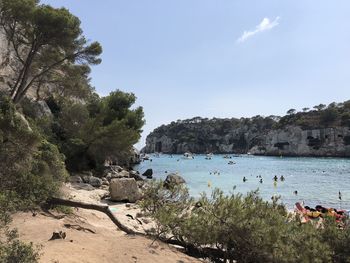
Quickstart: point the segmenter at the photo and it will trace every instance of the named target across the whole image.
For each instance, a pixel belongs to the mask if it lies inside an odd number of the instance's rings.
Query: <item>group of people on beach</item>
[[[300,213],[306,220],[307,221],[311,219],[322,218],[329,217],[333,217],[337,220],[339,220],[343,219],[346,215],[346,211],[344,210],[340,210],[333,208],[328,208],[324,207],[321,205],[316,205],[314,209],[308,206],[303,206],[298,202],[295,204],[296,208],[296,212]]]

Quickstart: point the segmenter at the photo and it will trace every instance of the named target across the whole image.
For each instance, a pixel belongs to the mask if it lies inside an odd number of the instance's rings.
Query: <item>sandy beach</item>
[[[37,213],[35,217],[30,213],[18,213],[14,215],[12,226],[18,229],[21,241],[32,242],[37,245],[42,246],[40,262],[70,263],[121,262],[153,262],[174,262],[178,263],[183,262],[204,262],[197,259],[189,257],[177,249],[166,244],[143,237],[127,235],[118,229],[105,214],[93,210],[75,209],[73,214],[60,219],[56,219],[52,216],[46,213]],[[152,223],[145,218],[136,219],[140,211],[135,205],[123,204],[117,204],[112,206],[113,213],[125,224],[134,229],[143,232],[143,229],[152,227]],[[99,198],[105,194],[105,190],[95,190],[91,191],[81,190],[76,190],[69,185],[63,190],[74,200],[99,204]],[[63,231],[67,234],[65,240],[55,240],[49,241],[54,231]],[[68,223],[71,227],[67,228]]]

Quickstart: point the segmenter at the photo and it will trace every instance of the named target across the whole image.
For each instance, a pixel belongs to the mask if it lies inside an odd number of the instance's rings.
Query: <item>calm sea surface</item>
[[[245,193],[252,190],[259,189],[261,197],[269,201],[273,195],[280,195],[283,203],[285,203],[289,209],[298,201],[304,201],[305,205],[314,206],[318,204],[350,210],[350,159],[329,158],[265,157],[252,156],[244,155],[230,159],[224,159],[222,155],[214,155],[211,160],[206,160],[204,155],[196,155],[194,159],[185,159],[180,155],[161,155],[158,157],[151,155],[152,161],[145,161],[134,168],[142,173],[148,168],[152,168],[154,178],[159,179],[166,179],[167,173],[178,172],[185,179],[190,190],[192,196],[197,197],[203,192],[211,193],[212,188],[218,187],[227,193],[232,192],[234,186],[236,186],[235,192]],[[278,179],[277,185],[272,178],[276,175],[280,178],[283,175],[285,179],[283,182]],[[256,176],[261,176],[263,181],[261,184]],[[236,163],[233,165],[228,165],[229,160]],[[338,194],[340,190],[342,199],[340,201]],[[247,181],[243,183],[243,177],[246,177]],[[296,196],[293,191],[299,191]]]

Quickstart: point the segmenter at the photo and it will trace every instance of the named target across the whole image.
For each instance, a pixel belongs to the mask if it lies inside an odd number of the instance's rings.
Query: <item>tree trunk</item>
[[[47,203],[55,205],[60,205],[72,207],[77,207],[85,209],[89,209],[99,211],[106,214],[119,229],[128,234],[141,236],[145,237],[149,236],[154,238],[154,236],[149,235],[134,231],[134,230],[122,224],[114,215],[110,210],[108,205],[101,205],[91,204],[75,201],[58,198],[51,198]],[[209,258],[214,260],[214,262],[221,262],[224,257],[224,251],[216,248],[208,247],[201,248],[197,247],[192,244],[185,242],[181,242],[178,240],[162,238],[156,237],[161,241],[168,244],[180,246],[186,249],[187,253],[192,256],[199,258]]]

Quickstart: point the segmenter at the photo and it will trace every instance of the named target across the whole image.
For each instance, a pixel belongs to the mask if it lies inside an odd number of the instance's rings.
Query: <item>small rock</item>
[[[66,237],[66,233],[62,231],[56,231],[58,232],[53,232],[52,237],[48,240],[50,241],[60,239],[65,239]]]
[[[94,177],[93,176],[89,178],[89,182],[88,183],[94,187],[98,187],[97,188],[101,186],[102,184],[102,180],[100,178]]]
[[[152,179],[153,177],[153,170],[151,169],[147,169],[142,175],[147,177],[148,179]]]
[[[110,184],[108,180],[104,181],[102,181],[102,185],[106,186],[110,186],[108,185]]]
[[[138,172],[134,171],[130,171],[129,176],[130,174],[130,177],[135,179],[137,181],[143,181],[144,179],[140,176]]]
[[[125,170],[123,170],[118,173],[118,178],[129,178],[130,176],[129,172]]]
[[[164,182],[164,187],[168,188],[174,186],[174,185],[178,185],[186,183],[185,181],[179,174],[175,173],[172,173],[167,176],[165,181]]]
[[[79,183],[72,185],[75,189],[81,190],[85,190],[90,191],[95,190],[95,189],[92,185],[85,183]]]
[[[70,176],[68,180],[69,180],[70,183],[83,183],[83,181],[81,177],[77,175],[73,175],[75,176]]]
[[[146,218],[142,218],[141,220],[144,224],[148,224],[152,222],[150,220]]]

